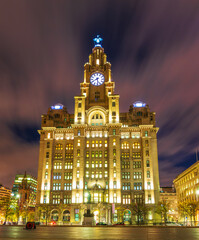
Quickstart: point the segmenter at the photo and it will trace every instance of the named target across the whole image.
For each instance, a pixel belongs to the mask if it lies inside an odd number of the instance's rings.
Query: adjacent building
[[[173,182],[176,190],[177,198],[178,203],[183,202],[199,202],[199,161],[198,161],[192,165],[176,177]],[[197,212],[196,221],[199,221],[199,211]]]
[[[111,69],[111,64],[107,61],[107,57],[101,44],[102,39],[98,37],[94,39],[95,45],[89,57],[89,61],[84,66],[84,75],[83,80],[80,84],[80,95],[74,97],[75,99],[74,113],[69,113],[64,105],[57,104],[49,108],[47,114],[42,115],[41,119],[40,142],[38,177],[37,208],[40,209],[44,206],[48,206],[50,210],[50,218],[61,223],[70,223],[81,224],[84,219],[83,214],[88,210],[94,214],[94,218],[96,222],[102,221],[108,223],[112,223],[120,221],[131,222],[136,220],[131,208],[132,203],[145,203],[152,208],[158,203],[160,190],[159,185],[158,155],[157,148],[157,134],[158,130],[155,120],[155,113],[150,110],[148,105],[139,101],[129,105],[129,112],[120,112],[119,105],[120,96],[115,93],[115,83],[112,78]],[[154,212],[152,210],[148,217],[154,219]]]
[[[18,174],[16,175],[12,190],[12,195],[15,197],[19,199],[19,205],[24,205],[25,202],[28,202],[29,206],[30,206],[34,207],[36,203],[37,182],[37,178],[36,178],[29,174],[26,174],[26,171],[25,174]]]
[[[7,188],[0,184],[0,201],[3,200],[9,199],[11,195],[11,190],[8,188]]]
[[[167,219],[167,221],[175,222],[178,221],[178,205],[177,200],[176,191],[174,187],[161,187],[160,190],[160,202],[165,203],[168,208]]]

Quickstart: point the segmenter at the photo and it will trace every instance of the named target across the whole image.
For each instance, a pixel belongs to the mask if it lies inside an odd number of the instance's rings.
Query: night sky
[[[156,112],[157,125],[160,129],[158,135],[160,182],[162,186],[171,186],[173,180],[177,175],[196,161],[196,150],[199,146],[199,0],[170,0],[144,1],[122,0],[118,1],[100,0],[96,1],[80,0],[55,1],[15,0],[0,0],[0,103],[0,183],[11,188],[16,174],[27,172],[37,176],[37,172],[39,149],[39,135],[36,130],[40,128],[41,114],[47,113],[48,107],[57,103],[61,103],[66,106],[69,112],[73,114],[74,104],[74,96],[80,94],[80,84],[83,80],[83,68],[93,47],[93,39],[98,33],[103,39],[103,46],[112,66],[112,77],[116,84],[115,93],[120,94],[120,112],[128,111],[131,104],[139,99],[148,104],[151,110]]]

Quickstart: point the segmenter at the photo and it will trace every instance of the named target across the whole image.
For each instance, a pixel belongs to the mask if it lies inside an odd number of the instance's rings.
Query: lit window
[[[92,168],[96,167],[94,165],[94,161],[92,161],[92,166],[91,164]]]
[[[98,158],[98,151],[95,152],[95,157]]]
[[[108,147],[108,144],[106,139],[105,142],[105,147]]]
[[[116,178],[116,170],[114,170],[114,172],[113,177]]]
[[[108,171],[105,171],[104,176],[106,179],[108,176]]]
[[[113,162],[113,166],[116,167],[116,160],[114,158]]]
[[[93,150],[91,154],[92,158],[96,157],[95,156],[95,152]]]
[[[130,204],[131,200],[130,199],[130,195],[129,195],[126,194],[122,196],[123,200],[123,204]]]
[[[86,178],[89,178],[89,171],[86,171]]]
[[[89,141],[86,142],[86,146],[88,149],[89,145]]]
[[[148,131],[145,131],[145,137],[148,137]]]
[[[77,178],[79,178],[79,171],[77,171]]]
[[[81,136],[81,132],[82,131],[78,130],[78,136]]]
[[[94,176],[94,172],[92,172],[91,177],[92,178],[94,178],[95,174]]]
[[[147,189],[151,189],[151,183],[149,182],[147,182]]]
[[[95,141],[92,141],[92,148],[96,147],[95,146]]]
[[[134,142],[133,145],[133,149],[140,149],[140,143],[136,142]]]
[[[99,161],[99,168],[102,168],[102,161]]]
[[[86,151],[86,157],[89,158],[89,151]]]
[[[116,149],[113,149],[113,156],[116,156]]]
[[[108,153],[106,149],[104,152],[104,157],[107,157],[108,155]]]
[[[99,143],[99,147],[102,147],[102,141],[100,139]]]
[[[45,179],[49,178],[48,177],[48,171],[46,171],[45,174]]]
[[[98,168],[98,161],[95,162],[95,167]]]
[[[80,162],[81,161],[77,160],[77,167],[80,167]]]
[[[147,178],[150,178],[150,171],[147,171]]]
[[[86,161],[86,168],[89,168],[89,161]]]
[[[100,170],[99,174],[99,178],[102,178],[102,172]]]
[[[116,189],[117,187],[117,181],[114,181],[113,184],[113,188]]]
[[[78,146],[80,146],[80,140],[78,140],[77,145]]]
[[[113,203],[117,203],[117,195],[118,194],[114,193],[113,198]]]
[[[55,149],[58,150],[63,150],[63,145],[59,143],[57,145],[56,143]]]
[[[105,168],[107,168],[108,167],[107,160],[105,162]]]
[[[49,163],[50,162],[46,161],[46,169],[50,168],[49,167]]]
[[[96,147],[98,147],[98,141],[96,141]]]
[[[113,146],[117,145],[116,144],[116,139],[113,139]]]

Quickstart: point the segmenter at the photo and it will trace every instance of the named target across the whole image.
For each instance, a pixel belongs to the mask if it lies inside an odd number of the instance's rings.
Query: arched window
[[[91,125],[94,126],[102,126],[104,124],[104,120],[102,114],[98,113],[94,113],[96,114],[92,115],[91,121]]]
[[[63,221],[70,221],[70,211],[69,210],[65,210],[63,213]]]

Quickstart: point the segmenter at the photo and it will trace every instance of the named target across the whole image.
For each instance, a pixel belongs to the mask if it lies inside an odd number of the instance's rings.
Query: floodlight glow
[[[61,104],[57,104],[53,106],[50,107],[52,108],[50,109],[57,110],[63,109],[63,105]]]
[[[146,105],[146,104],[140,101],[138,101],[132,104],[134,105],[132,106],[137,107],[145,107]]]

